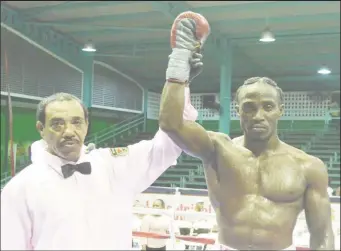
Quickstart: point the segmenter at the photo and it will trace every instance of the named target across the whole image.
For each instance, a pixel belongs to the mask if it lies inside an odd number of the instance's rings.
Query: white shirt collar
[[[46,166],[46,165],[52,168],[60,174],[62,174],[61,170],[61,166],[65,165],[66,164],[74,164],[81,163],[85,161],[86,161],[86,154],[85,152],[86,148],[84,145],[82,146],[81,155],[78,161],[76,162],[68,161],[50,153],[47,150],[47,143],[42,139],[38,141],[35,141],[31,146],[31,160],[33,164],[36,164]]]

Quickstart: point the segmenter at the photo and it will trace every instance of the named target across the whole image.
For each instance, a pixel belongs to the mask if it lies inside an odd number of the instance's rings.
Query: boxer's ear
[[[236,105],[235,108],[237,115],[240,116],[240,110],[239,105]]]
[[[280,104],[279,108],[280,112],[280,116],[283,116],[284,112],[284,108],[285,108],[284,104]]]

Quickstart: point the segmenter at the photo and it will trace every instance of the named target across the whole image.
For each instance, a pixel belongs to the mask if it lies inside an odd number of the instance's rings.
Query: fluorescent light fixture
[[[322,67],[324,68],[320,68],[318,71],[319,74],[323,75],[327,75],[331,73],[331,72],[328,68]]]
[[[261,42],[267,42],[265,43],[274,42],[276,40],[274,36],[271,31],[267,28],[263,31],[261,38],[258,40]]]
[[[96,50],[96,49],[92,43],[90,42],[89,42],[86,44],[85,45],[82,49],[82,51],[89,52],[95,52]]]

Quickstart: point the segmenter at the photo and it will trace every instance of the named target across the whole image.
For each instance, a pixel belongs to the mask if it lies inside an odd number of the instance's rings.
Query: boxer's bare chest
[[[248,195],[255,195],[263,197],[275,203],[295,202],[301,198],[306,188],[306,184],[303,165],[304,161],[299,158],[294,154],[290,154],[286,151],[281,151],[269,154],[265,154],[257,157],[252,154],[252,152],[240,146],[233,144],[233,142],[218,143],[216,159],[214,164],[218,180],[216,183],[219,187],[219,191],[230,197],[242,197]],[[207,176],[208,180],[211,177]]]

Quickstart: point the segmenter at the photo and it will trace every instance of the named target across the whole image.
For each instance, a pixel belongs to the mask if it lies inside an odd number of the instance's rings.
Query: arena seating
[[[301,131],[289,131],[280,134],[280,138],[286,143],[295,147],[299,149],[303,149],[306,144],[317,134],[317,131],[315,130],[307,131],[303,131],[299,130]]]
[[[329,176],[331,187],[334,188],[340,186],[340,133],[339,128],[340,120],[332,120],[329,126],[328,131],[323,133],[316,137],[316,139],[312,142],[311,147],[306,152],[310,154],[318,157],[323,160],[326,165],[328,169]]]
[[[281,130],[279,133],[280,139],[287,143],[321,159],[326,164],[331,182],[331,186],[334,188],[340,186],[340,134],[339,130],[340,120],[332,120],[329,124],[327,130],[323,130],[322,128],[313,130],[304,130],[300,129],[296,130]],[[183,187],[201,189],[207,189],[202,164],[200,160],[183,153],[182,155],[178,160],[178,164],[169,169],[153,184],[154,186],[173,187]],[[122,147],[144,140],[152,139],[155,133],[143,132],[130,135],[118,140],[114,144],[110,143],[109,145],[113,147]],[[231,139],[241,135],[241,131],[235,131],[231,133]],[[108,146],[108,143],[102,145],[98,145],[98,147]]]
[[[332,187],[334,188],[340,185],[340,149],[339,145],[340,141],[340,134],[337,129],[337,123],[333,122],[325,132],[321,129],[317,130],[310,130],[280,131],[280,137],[283,141],[300,149],[304,150],[308,153],[317,157],[324,161],[328,169]],[[168,169],[152,186],[175,187],[183,187],[201,189],[207,189],[201,161],[186,154],[183,154],[178,160],[178,164]],[[154,134],[144,132],[120,141],[115,146],[125,146],[139,141],[145,139],[151,139]],[[241,135],[241,132],[231,132],[231,139]]]

